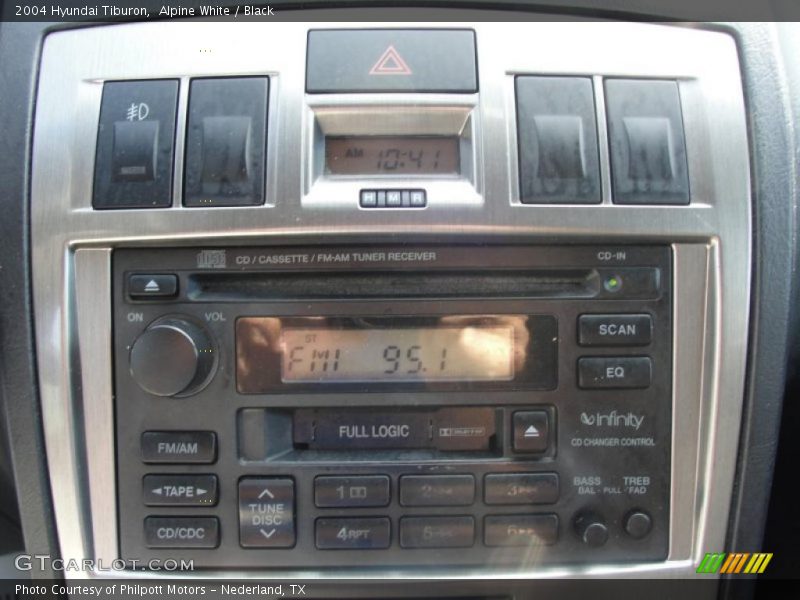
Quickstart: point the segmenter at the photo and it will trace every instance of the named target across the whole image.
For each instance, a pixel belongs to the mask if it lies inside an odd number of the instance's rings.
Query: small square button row
[[[358,517],[354,518],[318,518],[315,525],[315,546],[321,550],[364,550],[387,549],[392,545],[391,520],[387,517]],[[467,515],[453,516],[408,516],[400,518],[400,547],[408,549],[441,548],[467,548],[475,545],[475,517]],[[484,521],[484,545],[491,547],[511,546],[526,547],[556,544],[559,530],[558,516],[554,514],[531,514],[525,515],[488,515]]]
[[[427,204],[426,192],[423,190],[409,190],[394,189],[390,190],[362,190],[360,193],[360,206],[363,208],[424,208]]]
[[[315,523],[315,544],[318,550],[347,550],[388,549],[391,544],[391,520],[387,517],[357,517],[353,518],[318,518]],[[465,548],[475,545],[475,520],[472,515],[453,516],[409,516],[400,518],[400,547],[405,548]],[[484,544],[489,547],[508,546],[527,547],[556,544],[559,534],[559,522],[557,514],[528,514],[524,515],[489,515],[484,518]],[[144,522],[144,534],[148,548],[186,548],[213,549],[220,545],[220,524],[216,517],[181,517],[147,517]],[[268,529],[258,528],[263,535],[242,537],[241,545],[246,548],[290,548],[294,546],[294,525],[290,520],[290,530],[278,531],[283,528],[275,523]]]
[[[505,473],[501,474],[486,474],[484,481],[484,502],[489,505],[553,504],[557,502],[559,497],[559,479],[557,473]],[[473,504],[475,499],[475,478],[471,475],[405,475],[400,478],[400,506],[467,506]]]

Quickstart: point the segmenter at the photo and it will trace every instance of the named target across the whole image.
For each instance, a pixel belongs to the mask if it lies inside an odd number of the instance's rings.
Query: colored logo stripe
[[[723,565],[719,573],[728,574],[732,574],[739,573],[748,557],[749,557],[749,553],[733,553],[728,555],[728,558]]]
[[[747,573],[763,573],[767,565],[773,557],[773,553],[757,553],[753,555],[744,572]]]
[[[706,574],[738,574],[742,573],[751,574],[760,574],[764,572],[768,564],[773,557],[773,553],[707,553],[695,572]]]
[[[696,573],[716,573],[719,569],[726,555],[725,553],[707,553],[697,569]]]

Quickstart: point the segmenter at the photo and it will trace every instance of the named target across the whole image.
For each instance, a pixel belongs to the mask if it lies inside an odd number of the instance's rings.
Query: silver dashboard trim
[[[108,334],[112,326],[112,313],[111,298],[109,294],[97,293],[97,288],[104,290],[111,289],[111,250],[99,248],[81,248],[74,253],[75,281],[83,284],[75,286],[77,314],[77,336],[81,368],[83,428],[85,441],[87,473],[99,483],[101,488],[115,490],[116,486],[114,468],[109,468],[108,457],[115,454],[114,422],[113,391],[113,380],[107,376],[98,377],[97,373],[111,373],[113,352],[111,341]],[[116,555],[117,523],[115,513],[110,508],[108,496],[90,492],[89,498],[92,538],[94,556],[103,557],[106,562]]]
[[[703,552],[723,548],[734,475],[743,395],[749,311],[751,240],[750,184],[746,120],[735,42],[725,34],[657,25],[621,23],[475,23],[481,86],[477,108],[480,118],[478,170],[482,202],[466,205],[434,204],[422,211],[355,211],[339,205],[322,210],[302,202],[305,135],[304,65],[307,24],[296,23],[159,23],[106,26],[52,33],[44,42],[34,130],[31,201],[34,304],[38,367],[48,465],[62,558],[79,560],[88,557],[117,558],[113,438],[109,411],[113,411],[110,354],[110,255],[115,246],[249,242],[266,244],[403,238],[409,241],[465,239],[520,242],[671,243],[675,262],[674,410],[672,516],[669,558],[661,563],[555,568],[383,571],[381,577],[439,579],[590,577],[691,577]],[[90,202],[102,80],[229,75],[271,75],[267,201],[265,206],[200,209],[182,208],[179,196],[171,209],[92,211]],[[509,103],[508,84],[517,73],[678,78],[680,82],[693,203],[688,207],[595,205],[591,206],[522,205],[515,202],[516,150],[509,150],[509,119],[513,120],[513,95]],[[375,572],[305,571],[291,572],[215,572],[210,577],[371,578]],[[182,176],[182,160],[175,160],[176,179]],[[451,23],[430,23],[426,27],[465,26]]]

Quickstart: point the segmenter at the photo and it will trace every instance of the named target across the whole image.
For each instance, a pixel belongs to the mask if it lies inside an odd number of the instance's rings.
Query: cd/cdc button
[[[219,522],[217,518],[211,517],[147,517],[144,522],[144,530],[145,542],[148,548],[216,548],[219,543]]]

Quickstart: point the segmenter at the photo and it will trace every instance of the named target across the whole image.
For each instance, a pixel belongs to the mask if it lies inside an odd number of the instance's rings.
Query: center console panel
[[[31,170],[31,246],[42,417],[61,553],[65,559],[119,559],[131,568],[149,559],[190,559],[209,576],[254,575],[430,577],[691,576],[704,553],[724,546],[737,453],[749,316],[751,220],[747,131],[736,44],[723,33],[669,26],[623,23],[133,23],[50,33],[43,44]]]

